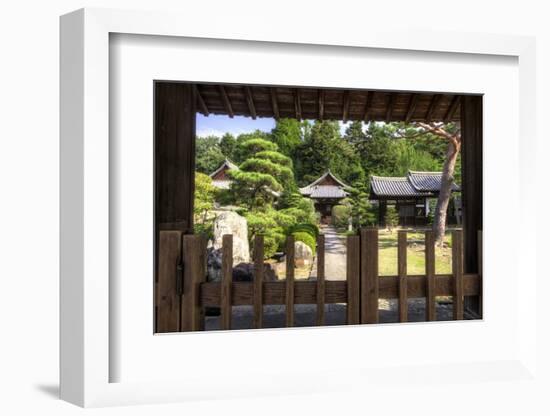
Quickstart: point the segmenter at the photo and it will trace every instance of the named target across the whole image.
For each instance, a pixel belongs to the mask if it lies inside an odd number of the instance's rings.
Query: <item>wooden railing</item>
[[[159,263],[156,287],[156,332],[198,331],[204,329],[204,307],[220,307],[220,329],[231,329],[232,306],[249,305],[253,306],[253,328],[263,328],[263,305],[285,305],[286,327],[294,326],[294,304],[317,304],[316,325],[325,325],[325,304],[346,303],[346,324],[379,323],[378,299],[398,299],[398,312],[399,322],[408,322],[408,311],[407,302],[409,298],[426,298],[426,321],[436,321],[436,296],[453,296],[453,319],[460,320],[464,318],[464,296],[481,296],[481,274],[463,274],[463,243],[461,230],[452,231],[452,274],[435,274],[435,241],[432,231],[425,232],[425,275],[407,275],[407,231],[398,231],[397,275],[380,277],[378,271],[378,229],[361,229],[359,235],[347,236],[346,280],[336,281],[325,280],[325,245],[324,236],[320,235],[317,240],[317,280],[294,280],[294,237],[288,236],[286,243],[286,279],[279,281],[264,281],[264,262],[263,237],[257,236],[254,242],[254,276],[252,282],[233,282],[232,245],[232,235],[223,235],[221,282],[206,282],[206,241],[199,235],[184,235],[179,231],[161,231],[159,241]]]

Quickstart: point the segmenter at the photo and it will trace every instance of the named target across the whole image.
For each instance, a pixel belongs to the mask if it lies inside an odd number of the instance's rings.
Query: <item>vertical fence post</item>
[[[206,245],[205,239],[199,235],[183,235],[184,274],[181,323],[182,321],[182,331],[195,331],[204,329],[204,314],[203,309],[200,304],[200,284],[205,281],[206,273],[205,267]]]
[[[181,261],[181,231],[160,231],[159,235],[158,252],[158,266],[156,292],[156,327],[155,331],[159,333],[168,332],[176,332],[180,330],[181,300],[181,289],[178,282],[180,271],[178,268]]]
[[[378,228],[365,228],[361,230],[361,319],[361,323],[378,323],[378,296],[379,292],[378,271]]]
[[[483,249],[482,250],[483,244],[483,239],[482,230],[478,230],[478,265],[479,287],[479,310],[480,318],[484,317],[483,316],[483,263],[482,259]]]
[[[360,237],[357,235],[347,236],[347,271],[346,275],[347,283],[347,324],[354,325],[361,323],[360,294]]]
[[[254,294],[254,328],[262,328],[263,324],[263,290],[264,268],[264,237],[260,235],[256,235],[254,241],[254,286],[253,290]]]
[[[325,321],[325,251],[325,239],[324,235],[320,234],[317,238],[317,280],[316,284],[317,310],[317,315],[316,324],[320,326],[324,325]]]
[[[286,302],[286,326],[290,327],[294,326],[294,273],[295,253],[294,236],[291,235],[286,238],[286,294],[285,298]]]
[[[463,280],[463,247],[462,230],[454,230],[452,236],[452,258],[453,280],[454,291],[453,302],[453,319],[458,320],[462,320],[463,318],[464,303]]]
[[[407,278],[407,231],[398,231],[398,268],[399,290],[398,313],[400,322],[408,322],[408,309]]]
[[[425,262],[426,284],[426,321],[437,321],[436,306],[436,289],[435,266],[435,239],[433,231],[426,231],[425,236]]]
[[[221,309],[220,324],[221,330],[227,330],[231,329],[232,307],[232,301],[231,297],[232,287],[233,259],[233,236],[229,234],[222,236],[222,267],[220,307]]]

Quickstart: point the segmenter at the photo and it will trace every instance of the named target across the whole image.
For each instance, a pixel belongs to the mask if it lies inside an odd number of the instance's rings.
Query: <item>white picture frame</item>
[[[356,33],[352,29],[327,38],[323,31],[270,31],[269,27],[260,33],[250,33],[245,37],[232,34],[230,26],[207,29],[182,15],[175,14],[94,9],[82,9],[61,18],[61,354],[61,398],[81,406],[95,406],[182,401],[204,398],[306,393],[365,388],[381,394],[390,380],[399,379],[403,389],[412,384],[429,384],[439,380],[441,370],[451,371],[455,381],[472,384],[485,381],[536,382],[536,322],[525,318],[536,314],[535,296],[537,273],[535,251],[521,249],[521,241],[536,240],[535,218],[529,207],[535,195],[529,172],[536,160],[537,138],[535,132],[535,44],[532,38],[502,35],[408,31],[388,26],[385,31],[367,27]],[[291,371],[284,367],[278,372],[257,372],[254,380],[227,372],[212,377],[213,370],[181,376],[181,380],[112,381],[111,367],[119,358],[110,346],[110,277],[112,262],[109,249],[110,210],[109,199],[111,159],[109,149],[110,123],[109,36],[114,33],[244,41],[278,42],[282,49],[291,44],[435,52],[443,54],[497,55],[517,58],[519,71],[519,123],[518,189],[514,189],[521,202],[519,219],[517,260],[522,266],[522,285],[517,287],[517,322],[512,339],[516,342],[507,357],[499,356],[498,361],[439,360],[439,364],[420,362],[416,366],[399,368],[389,366],[387,357],[380,356],[378,368],[371,363],[365,368],[331,365],[318,370],[331,375],[326,382],[319,382],[319,372]],[[323,329],[323,334],[344,337],[349,343],[365,329],[358,327]],[[294,329],[274,334],[291,342],[301,333],[315,339],[321,332]],[[259,338],[254,331],[215,335],[244,339]],[[162,336],[162,343],[168,343],[173,336]],[[404,331],[415,331],[414,326],[406,324]],[[384,331],[389,327],[377,326],[371,330]],[[431,326],[432,337],[436,337],[435,326]]]

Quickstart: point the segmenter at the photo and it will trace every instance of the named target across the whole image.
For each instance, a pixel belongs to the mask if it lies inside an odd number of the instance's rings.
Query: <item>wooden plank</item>
[[[319,90],[318,93],[318,116],[319,120],[323,120],[324,116],[324,101],[325,95],[324,90]]]
[[[455,95],[449,106],[447,111],[444,117],[444,123],[447,123],[451,121],[459,106],[461,101],[461,96],[459,95]]]
[[[429,107],[425,118],[427,123],[430,123],[438,106],[441,99],[442,99],[442,95],[440,94],[434,94],[433,96]]]
[[[276,88],[271,87],[273,88],[270,88],[270,94],[272,107],[273,113],[275,119],[279,119],[280,117]]]
[[[263,286],[264,292],[263,305],[286,305],[286,281],[264,281]],[[295,304],[317,304],[317,281],[294,281],[294,294]],[[325,280],[325,304],[348,303],[348,283],[344,281],[335,281]],[[252,282],[233,282],[232,287],[232,302],[233,306],[244,305],[253,305],[254,293]],[[220,307],[221,282],[206,282],[201,285],[201,305],[211,307]],[[408,275],[407,280],[408,298],[425,298],[427,293],[426,275]],[[384,276],[379,278],[379,297],[386,299],[397,299],[399,294],[398,290],[399,280],[398,276]],[[453,296],[453,274],[444,275],[435,275],[435,296]],[[475,274],[464,274],[464,295],[469,296],[477,296],[479,292],[479,276]]]
[[[363,117],[364,121],[370,121],[371,117],[371,106],[374,92],[370,91],[366,91],[366,101],[364,111],[364,115]]]
[[[316,281],[317,285],[316,289],[317,299],[317,315],[316,322],[319,327],[325,324],[325,255],[325,239],[324,235],[320,234],[317,239],[317,279]]]
[[[301,103],[300,90],[295,88],[294,93],[295,115],[297,120],[302,120],[302,114]]]
[[[245,94],[246,99],[250,114],[251,114],[252,119],[256,120],[257,116],[257,115],[251,90],[249,86],[244,86]]]
[[[349,109],[351,98],[351,96],[350,91],[346,90],[344,91],[343,104],[343,109],[342,120],[345,124],[348,120],[349,114]]]
[[[389,93],[389,96],[387,100],[387,106],[385,120],[387,123],[391,121],[393,109],[395,98],[394,93]]]
[[[263,324],[263,290],[264,268],[264,237],[256,234],[254,242],[254,328],[262,328]]]
[[[232,283],[233,261],[233,235],[227,234],[222,236],[222,278],[221,285],[220,308],[221,309],[220,324],[221,329],[226,330],[231,329],[232,305]]]
[[[286,326],[290,327],[294,326],[294,291],[295,287],[294,283],[295,250],[294,241],[294,237],[291,235],[287,236],[286,243],[286,281],[285,279],[286,287],[286,294],[285,298],[286,312]]]
[[[181,297],[178,293],[177,287],[178,265],[181,261],[181,240],[182,232],[178,231],[161,231],[159,236],[158,275],[156,298],[156,333],[173,332],[180,331]]]
[[[425,265],[427,286],[426,287],[426,321],[437,321],[436,304],[436,288],[435,265],[435,237],[433,231],[427,231],[425,234]]]
[[[462,230],[454,230],[452,236],[452,258],[453,280],[454,291],[453,298],[453,319],[458,320],[463,320],[464,302],[463,271],[463,247]]]
[[[405,122],[408,123],[411,121],[417,106],[419,98],[418,94],[413,93],[411,96],[410,100],[409,105],[405,119]]]
[[[408,322],[407,281],[407,231],[398,231],[398,267],[399,289],[398,315],[400,322]]]
[[[200,110],[204,116],[208,117],[210,113],[208,108],[202,96],[201,95],[199,90],[197,86],[194,86],[195,93]]]
[[[378,299],[379,295],[378,291],[379,287],[378,270],[378,229],[374,228],[363,228],[360,233],[361,237],[361,323],[378,323]]]
[[[193,331],[204,330],[204,310],[201,306],[200,301],[200,286],[206,279],[206,241],[201,235],[183,235],[184,276],[183,287],[181,323],[181,331]]]
[[[360,237],[356,235],[347,237],[347,272],[346,276],[347,280],[347,323],[351,325],[361,324],[360,315],[361,314],[360,303]]]
[[[224,86],[220,84],[219,89],[220,95],[226,111],[230,118],[234,118],[234,112],[230,101]]]

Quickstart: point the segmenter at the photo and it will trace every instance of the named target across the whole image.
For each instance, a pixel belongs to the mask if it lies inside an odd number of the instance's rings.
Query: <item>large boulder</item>
[[[229,234],[233,235],[233,264],[235,265],[243,262],[246,263],[250,262],[250,252],[248,240],[248,229],[246,219],[237,213],[230,211],[223,211],[217,215],[213,225],[213,241],[211,247],[215,250],[221,249],[223,235]]]
[[[208,249],[207,256],[207,271],[208,281],[218,282],[221,281],[222,255],[222,249],[214,249],[212,247]],[[233,266],[232,280],[237,282],[238,281],[244,282],[249,281],[253,281],[254,275],[254,264],[242,262]],[[268,263],[264,263],[264,281],[273,281],[277,280],[275,272]]]
[[[295,264],[297,267],[308,266],[312,264],[313,260],[313,253],[310,247],[304,243],[300,241],[295,241]]]

